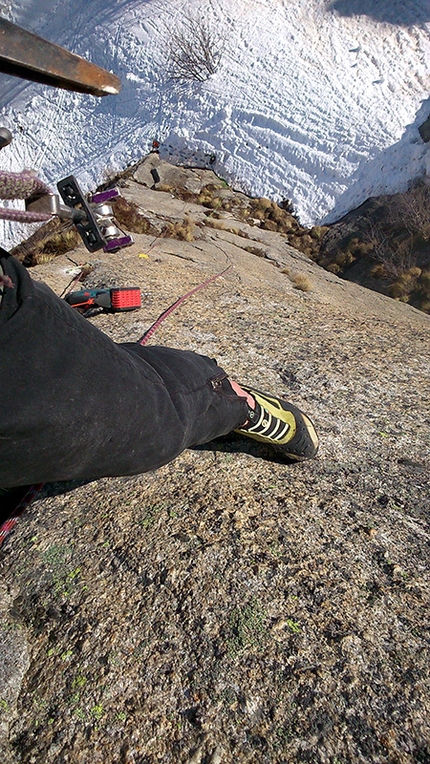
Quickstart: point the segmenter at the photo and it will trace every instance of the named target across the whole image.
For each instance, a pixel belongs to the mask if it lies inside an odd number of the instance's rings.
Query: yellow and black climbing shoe
[[[316,455],[318,448],[318,438],[313,424],[310,419],[292,404],[256,390],[242,386],[256,401],[256,405],[253,411],[249,406],[248,419],[247,423],[235,431],[239,433],[271,446],[289,458],[295,460],[311,459]]]

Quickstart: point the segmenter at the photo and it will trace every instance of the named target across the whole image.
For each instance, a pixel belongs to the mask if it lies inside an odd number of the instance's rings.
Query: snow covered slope
[[[101,99],[62,91],[0,75],[1,123],[13,130],[15,142],[0,153],[0,166],[7,169],[33,168],[50,184],[73,172],[87,189],[102,181],[104,172],[124,167],[147,152],[154,137],[162,141],[162,156],[198,165],[215,153],[214,169],[236,187],[251,194],[291,199],[304,224],[334,220],[372,195],[403,190],[410,179],[424,172],[428,144],[422,144],[417,128],[430,113],[430,0],[254,0],[129,0],[18,0],[0,2],[1,14],[117,73],[124,84],[120,95]],[[167,30],[178,25],[184,14],[200,11],[225,38],[225,51],[219,71],[206,83],[180,87],[165,81],[162,49]]]

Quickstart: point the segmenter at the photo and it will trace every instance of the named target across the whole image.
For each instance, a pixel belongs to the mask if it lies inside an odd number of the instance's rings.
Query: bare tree
[[[203,82],[209,79],[217,70],[220,64],[223,51],[223,38],[209,23],[205,18],[200,16],[188,16],[184,17],[178,28],[174,30],[169,29],[166,41],[167,75],[169,79],[178,82],[196,81]]]
[[[413,239],[411,235],[397,239],[385,232],[381,225],[370,222],[365,239],[371,246],[371,254],[375,261],[382,265],[387,278],[395,278],[416,265],[416,260],[413,249]]]
[[[402,223],[411,235],[419,234],[426,240],[430,240],[430,186],[422,182],[418,182],[409,189],[408,191],[398,198],[393,214],[397,221]]]

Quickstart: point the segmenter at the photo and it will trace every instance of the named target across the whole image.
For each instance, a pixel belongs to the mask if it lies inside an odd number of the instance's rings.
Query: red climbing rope
[[[176,300],[172,305],[160,314],[160,315],[147,331],[144,333],[143,337],[139,340],[139,344],[145,345],[152,335],[166,318],[182,303],[198,291],[226,273],[232,268],[231,262],[224,270],[214,275]]]

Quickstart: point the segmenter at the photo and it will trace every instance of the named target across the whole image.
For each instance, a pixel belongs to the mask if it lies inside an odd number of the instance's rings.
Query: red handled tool
[[[140,289],[136,287],[118,287],[109,289],[88,289],[71,292],[63,298],[73,307],[80,308],[101,307],[114,312],[135,310],[141,307],[141,296]]]

